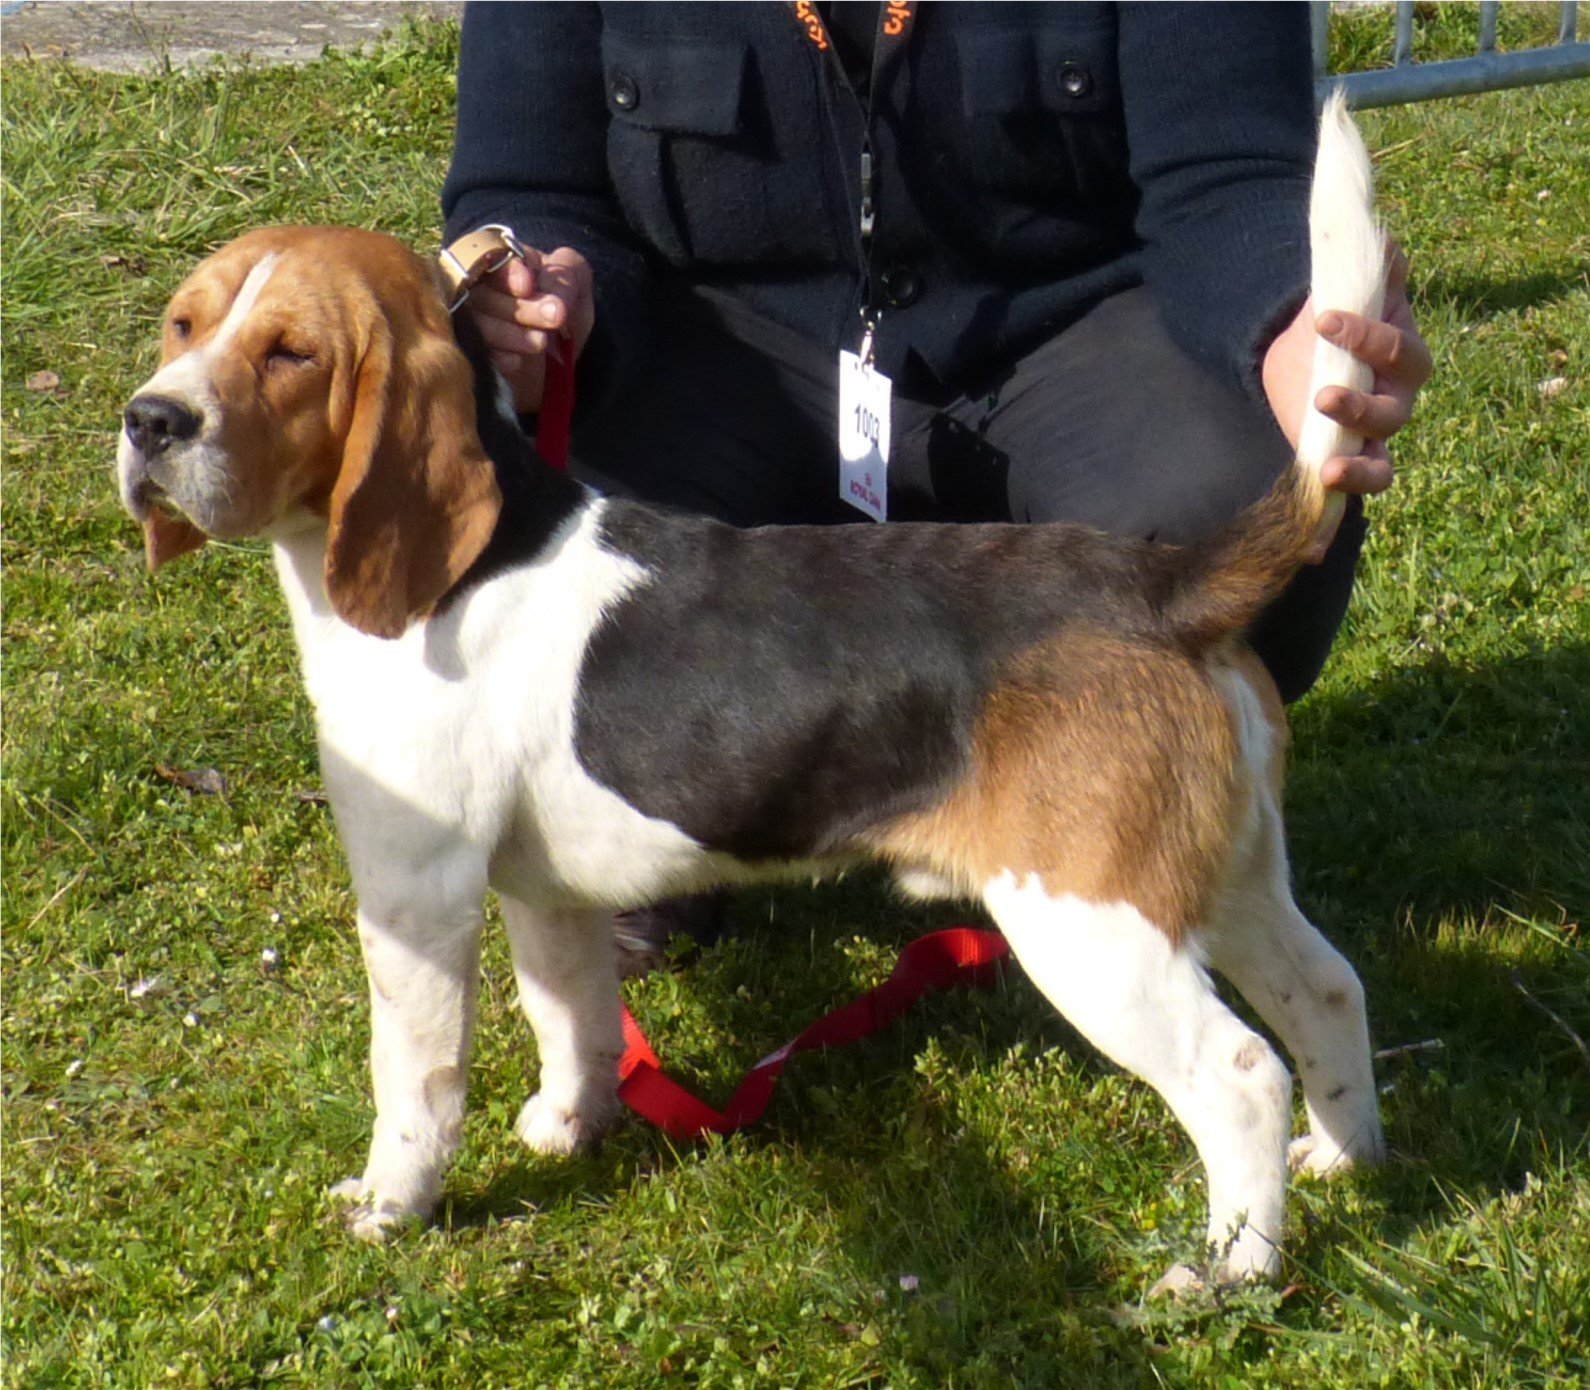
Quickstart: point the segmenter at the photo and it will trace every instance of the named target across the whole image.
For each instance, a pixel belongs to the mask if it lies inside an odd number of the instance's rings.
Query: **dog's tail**
[[[1246,628],[1293,577],[1315,545],[1315,538],[1338,524],[1345,502],[1343,494],[1324,489],[1319,469],[1331,456],[1356,454],[1364,441],[1313,409],[1320,390],[1333,384],[1364,391],[1371,385],[1372,369],[1321,337],[1315,343],[1307,409],[1293,463],[1268,494],[1210,541],[1186,553],[1186,565],[1164,609],[1174,633],[1197,648]],[[1312,301],[1317,314],[1336,308],[1378,319],[1383,309],[1386,280],[1382,234],[1374,214],[1371,167],[1368,155],[1339,89],[1327,102],[1322,115],[1309,218],[1312,256]]]

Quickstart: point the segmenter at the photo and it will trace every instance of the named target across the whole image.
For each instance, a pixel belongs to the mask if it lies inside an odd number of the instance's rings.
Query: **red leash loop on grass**
[[[567,339],[551,338],[546,348],[543,396],[537,422],[536,451],[548,465],[559,471],[567,471],[574,400],[573,344]]]
[[[659,1059],[626,1006],[621,1009],[625,1049],[619,1065],[618,1097],[629,1108],[676,1140],[695,1140],[710,1132],[726,1134],[755,1122],[762,1115],[788,1059],[802,1052],[854,1042],[886,1027],[927,992],[960,984],[986,988],[996,981],[1009,949],[1000,933],[992,931],[955,926],[916,939],[903,950],[890,977],[884,983],[812,1023],[796,1037],[767,1056],[747,1073],[722,1111],[715,1110],[663,1073]]]

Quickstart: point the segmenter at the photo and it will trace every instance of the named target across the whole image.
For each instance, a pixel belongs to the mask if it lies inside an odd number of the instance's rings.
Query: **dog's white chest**
[[[455,854],[487,857],[492,885],[523,900],[570,899],[624,904],[651,891],[659,879],[687,881],[704,851],[675,825],[644,815],[583,771],[574,744],[580,666],[591,635],[613,605],[648,576],[634,562],[603,549],[594,539],[601,503],[584,509],[538,561],[500,574],[474,588],[444,612],[389,642],[360,633],[334,617],[320,581],[321,547],[292,537],[277,541],[277,563],[301,648],[306,686],[314,705],[325,781],[356,879],[363,864],[414,863]]]

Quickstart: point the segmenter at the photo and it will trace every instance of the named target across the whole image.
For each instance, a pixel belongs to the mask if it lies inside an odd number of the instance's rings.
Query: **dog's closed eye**
[[[306,344],[291,342],[286,339],[278,339],[267,352],[265,362],[268,370],[287,369],[308,365],[316,359],[313,348]]]

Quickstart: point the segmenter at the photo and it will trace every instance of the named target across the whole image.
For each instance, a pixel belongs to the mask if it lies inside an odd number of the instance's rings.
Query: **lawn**
[[[1154,1386],[1568,1387],[1590,1376],[1590,764],[1590,87],[1583,83],[1366,114],[1388,219],[1406,245],[1437,373],[1399,450],[1400,484],[1376,505],[1362,583],[1333,665],[1297,711],[1289,819],[1301,901],[1364,973],[1393,1159],[1381,1172],[1293,1190],[1286,1285],[1178,1306],[1143,1302],[1166,1263],[1197,1255],[1203,1193],[1190,1147],[1160,1102],[1083,1046],[1018,975],[993,992],[935,996],[876,1041],[795,1062],[763,1124],[731,1140],[681,1148],[631,1121],[593,1157],[531,1158],[509,1132],[536,1069],[500,940],[491,940],[466,1141],[438,1224],[374,1249],[345,1239],[323,1190],[359,1166],[369,1121],[364,987],[344,870],[318,785],[310,717],[265,549],[221,544],[151,580],[110,473],[120,404],[149,371],[161,303],[198,255],[268,220],[356,222],[434,246],[436,190],[451,141],[453,30],[426,26],[364,56],[332,55],[301,71],[238,67],[130,78],[21,63],[4,68],[4,1385],[9,1386]],[[744,895],[734,940],[626,992],[671,1068],[712,1097],[813,1016],[883,978],[905,940],[956,915],[909,909],[859,878],[822,889]],[[214,770],[221,795],[170,779]]]

